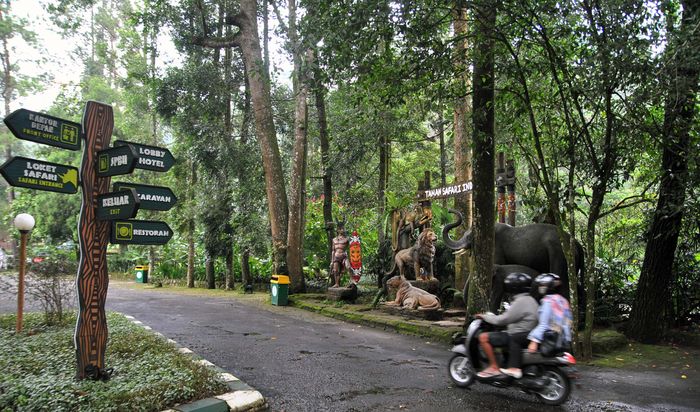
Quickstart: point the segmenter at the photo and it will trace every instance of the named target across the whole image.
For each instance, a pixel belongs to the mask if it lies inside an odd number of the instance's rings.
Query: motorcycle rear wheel
[[[450,376],[455,385],[459,387],[466,388],[470,386],[475,380],[476,372],[469,358],[461,354],[454,354],[452,358],[450,359],[448,367]]]
[[[551,405],[561,405],[567,401],[571,390],[571,386],[569,378],[561,369],[554,367],[545,367],[541,378],[548,379],[548,384],[538,392],[536,393],[537,395],[543,403]]]

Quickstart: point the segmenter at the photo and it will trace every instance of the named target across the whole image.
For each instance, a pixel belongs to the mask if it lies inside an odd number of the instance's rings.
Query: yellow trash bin
[[[287,305],[288,301],[288,290],[290,282],[289,276],[283,275],[271,275],[271,304],[279,306],[283,306]]]
[[[135,266],[135,270],[136,280],[137,283],[148,283],[148,277],[149,267],[150,266],[147,265],[143,266]]]

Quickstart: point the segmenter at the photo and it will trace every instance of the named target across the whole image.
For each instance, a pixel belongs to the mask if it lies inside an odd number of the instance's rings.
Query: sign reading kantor
[[[80,150],[81,146],[80,134],[81,124],[52,116],[24,109],[20,109],[13,112],[4,119],[5,124],[15,136],[21,139],[71,150]]]

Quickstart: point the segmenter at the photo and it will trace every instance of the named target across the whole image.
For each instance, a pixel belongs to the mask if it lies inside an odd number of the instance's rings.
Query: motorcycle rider
[[[476,375],[482,378],[494,377],[502,373],[518,379],[522,377],[522,372],[520,368],[522,361],[522,350],[528,343],[528,334],[537,324],[538,303],[529,293],[533,278],[524,273],[510,273],[504,280],[505,291],[513,296],[511,304],[507,311],[500,315],[496,315],[492,313],[477,314],[475,318],[480,318],[489,323],[498,326],[507,325],[507,332],[502,331],[483,333],[479,334],[479,341],[489,361],[489,365]],[[503,347],[508,347],[509,352],[508,369],[499,368],[492,346]]]
[[[538,326],[532,330],[528,336],[530,342],[528,346],[528,352],[536,352],[543,338],[545,331],[550,330],[557,331],[562,339],[562,345],[567,348],[570,343],[572,337],[571,333],[572,315],[569,303],[562,295],[558,294],[558,290],[561,285],[560,277],[553,273],[543,273],[535,278],[535,283],[542,298],[538,312]]]

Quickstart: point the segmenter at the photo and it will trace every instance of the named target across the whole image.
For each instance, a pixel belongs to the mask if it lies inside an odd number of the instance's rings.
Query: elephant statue
[[[561,245],[557,227],[549,224],[531,224],[514,227],[506,224],[496,223],[495,232],[494,265],[521,265],[530,268],[539,273],[554,273],[560,276],[563,285],[569,285],[567,262]],[[453,250],[468,249],[472,248],[472,230],[468,230],[458,241],[450,238],[449,231],[462,224],[463,218],[461,213],[452,209],[448,210],[457,216],[457,220],[444,226],[442,233],[445,245]],[[580,281],[584,275],[584,254],[583,249],[579,242],[575,241],[574,259],[576,269],[579,275],[579,291],[580,289]],[[561,291],[563,296],[569,299],[569,288],[564,286]]]

